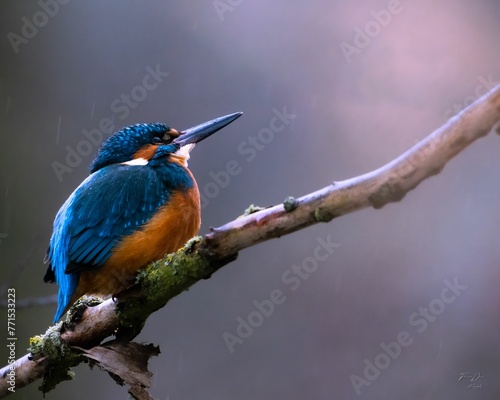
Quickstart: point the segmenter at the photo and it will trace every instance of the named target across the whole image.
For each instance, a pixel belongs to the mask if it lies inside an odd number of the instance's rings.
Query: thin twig
[[[57,299],[58,301],[57,295],[48,295],[50,296],[37,297],[33,297],[22,299],[16,300],[16,310],[28,308],[36,306],[44,306],[53,304],[57,304]],[[0,300],[0,308],[8,308],[8,302],[5,300]]]

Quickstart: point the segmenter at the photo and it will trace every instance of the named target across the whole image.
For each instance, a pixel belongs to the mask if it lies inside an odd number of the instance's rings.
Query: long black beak
[[[197,143],[203,140],[232,122],[238,118],[244,113],[238,112],[217,118],[180,132],[180,135],[172,142],[184,146],[188,144]]]

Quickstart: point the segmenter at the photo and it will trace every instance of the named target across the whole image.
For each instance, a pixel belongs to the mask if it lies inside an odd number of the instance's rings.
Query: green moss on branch
[[[203,239],[198,236],[187,242],[185,246],[174,253],[166,255],[163,259],[152,263],[138,274],[135,287],[118,297],[117,314],[121,324],[126,327],[141,325],[150,314],[161,308],[171,299],[186,290],[199,280],[209,278],[220,267],[235,259],[235,255],[222,260],[214,260],[200,245]]]

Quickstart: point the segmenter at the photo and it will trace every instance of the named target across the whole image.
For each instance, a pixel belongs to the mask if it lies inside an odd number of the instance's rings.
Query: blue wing
[[[69,222],[69,234],[70,238],[68,246],[69,262],[65,269],[66,273],[76,272],[90,267],[103,265],[111,255],[111,250],[121,238],[130,234],[148,221],[157,209],[167,201],[169,194],[164,185],[158,178],[156,173],[152,168],[139,166],[116,165],[104,169],[92,175],[93,179],[79,187],[76,194],[78,201],[74,202],[71,208],[71,218]]]
[[[139,228],[149,220],[158,208],[167,202],[170,194],[165,182],[159,179],[155,170],[146,166],[136,166],[116,164],[101,169],[90,175],[72,194],[60,209],[54,222],[54,228],[46,258],[51,261],[44,281],[56,281],[59,286],[59,304],[55,320],[59,319],[69,302],[78,284],[80,272],[103,265],[112,254],[112,250],[122,237],[127,236]]]

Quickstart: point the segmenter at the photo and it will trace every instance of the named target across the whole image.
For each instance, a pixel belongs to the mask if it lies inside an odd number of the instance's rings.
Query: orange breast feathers
[[[70,305],[84,294],[92,294],[101,297],[108,297],[119,292],[132,284],[138,270],[144,267],[151,262],[160,259],[166,254],[176,251],[198,232],[200,225],[200,200],[198,188],[193,178],[194,186],[186,191],[179,191],[174,193],[167,204],[160,208],[147,224],[137,231],[122,239],[114,249],[112,255],[103,266],[94,270],[81,272],[78,286],[71,300]]]

